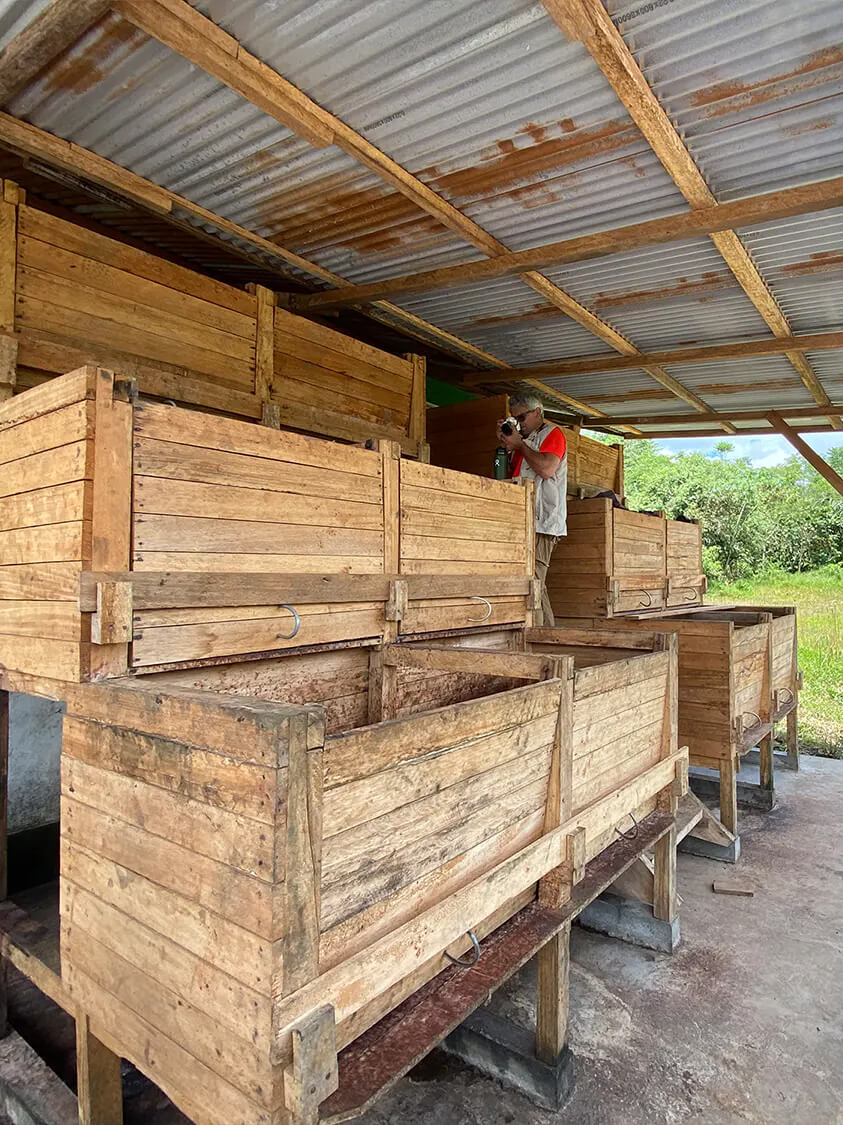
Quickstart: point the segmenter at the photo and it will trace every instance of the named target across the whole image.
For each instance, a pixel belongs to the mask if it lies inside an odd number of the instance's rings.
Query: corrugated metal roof
[[[684,210],[686,204],[583,44],[567,40],[537,0],[284,0],[200,0],[195,4],[252,51],[513,250]],[[111,13],[10,102],[10,112],[106,157],[359,284],[484,256],[335,145],[319,150],[168,49]],[[843,8],[837,0],[604,0],[611,14],[719,199],[843,173]],[[709,239],[700,238],[549,270],[550,278],[642,350],[768,336],[769,330]],[[607,351],[606,344],[552,307],[515,277],[402,299],[400,306],[514,365]],[[797,333],[839,328],[843,322],[843,214],[842,210],[741,231],[763,275]],[[713,404],[791,406],[812,401],[784,357],[717,365],[678,366],[670,373]],[[688,408],[641,371],[559,380],[558,389],[607,408],[686,412]],[[47,1],[0,0],[0,43],[8,41]],[[811,358],[833,397],[843,394],[838,353],[819,353]],[[93,202],[87,213],[118,223],[102,203]],[[762,385],[755,393],[735,389],[752,380]],[[139,225],[134,216],[126,219],[127,234]]]

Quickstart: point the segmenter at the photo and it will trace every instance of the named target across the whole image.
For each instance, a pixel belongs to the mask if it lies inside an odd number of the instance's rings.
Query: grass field
[[[798,613],[799,665],[803,673],[804,685],[800,697],[800,742],[804,752],[843,759],[843,566],[828,566],[818,570],[799,574],[769,573],[758,578],[729,584],[711,584],[708,601],[764,605],[795,605]]]

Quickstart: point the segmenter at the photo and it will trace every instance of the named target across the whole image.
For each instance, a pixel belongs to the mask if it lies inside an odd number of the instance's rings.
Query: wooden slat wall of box
[[[101,364],[136,380],[141,393],[295,429],[355,442],[380,437],[397,440],[406,454],[426,457],[424,426],[424,358],[414,356],[398,357],[276,308],[273,292],[258,286],[244,292],[27,204],[8,202],[0,199],[0,263],[8,258],[8,268],[0,268],[0,307],[8,303],[10,324],[0,323],[0,341],[17,347],[16,389],[20,390],[85,364]],[[7,384],[2,368],[6,350],[0,346],[0,384]]]
[[[113,416],[123,425],[131,405],[114,399],[114,380],[111,373],[87,367],[0,404],[0,665],[58,680],[80,681],[90,670],[90,618],[81,614],[77,604],[80,572],[91,567],[95,544],[97,552],[111,532],[114,549],[120,549],[120,529],[107,527],[111,513],[103,510],[95,495],[95,428],[100,424],[104,438],[100,455],[104,480],[113,446]]]

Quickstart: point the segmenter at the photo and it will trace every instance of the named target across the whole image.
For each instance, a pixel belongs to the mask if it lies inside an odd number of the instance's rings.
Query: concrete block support
[[[734,864],[738,862],[741,850],[740,837],[736,837],[729,844],[720,844],[688,835],[679,843],[678,850],[683,852],[701,857]]]
[[[737,776],[736,788],[738,806],[764,812],[771,811],[775,806],[775,793],[772,783],[767,787],[760,785],[759,767],[755,767],[742,761],[741,768]],[[702,799],[720,798],[720,780],[716,771],[701,769],[692,769],[689,773],[689,782],[691,790]]]
[[[521,1093],[541,1107],[553,1111],[561,1109],[568,1099],[572,1090],[574,1075],[574,1059],[569,1047],[565,1046],[555,1062],[545,1062],[536,1057],[535,1033],[485,1008],[476,1011],[441,1044],[446,1052]]]
[[[585,908],[578,917],[578,922],[583,928],[625,941],[642,947],[672,954],[679,945],[680,937],[679,916],[670,921],[665,921],[655,917],[652,906],[638,900],[625,898],[605,892]]]

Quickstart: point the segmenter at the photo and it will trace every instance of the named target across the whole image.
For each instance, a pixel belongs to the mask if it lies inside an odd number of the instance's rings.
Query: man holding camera
[[[542,402],[537,396],[512,396],[510,403],[512,418],[498,424],[498,438],[509,454],[511,479],[533,479],[536,483],[536,522],[535,575],[541,585],[541,609],[537,615],[536,625],[554,625],[554,615],[546,587],[546,577],[554,547],[567,530],[567,449],[565,436],[559,428],[544,419]]]

